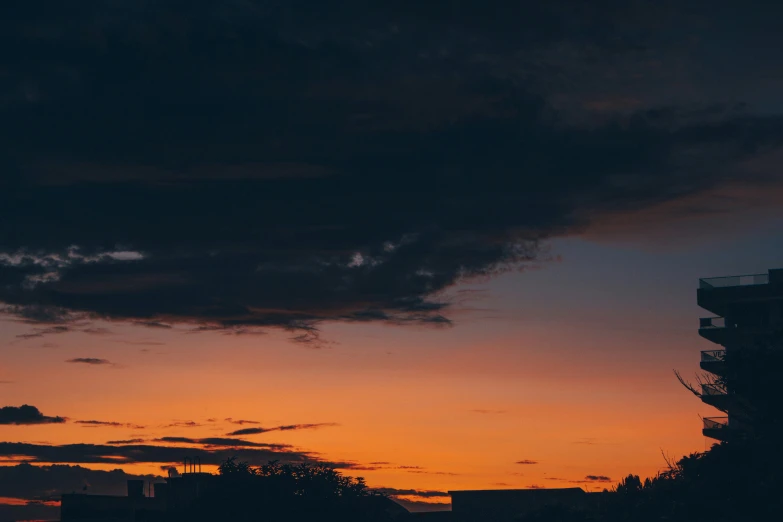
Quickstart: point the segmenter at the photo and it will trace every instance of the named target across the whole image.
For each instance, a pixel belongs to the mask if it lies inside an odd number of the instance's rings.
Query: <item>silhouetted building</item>
[[[586,508],[595,498],[580,488],[575,488],[547,489],[482,490],[450,491],[452,502],[452,521],[457,522],[512,522],[533,511],[552,506],[562,506],[572,508]]]
[[[156,520],[155,514],[165,512],[166,508],[165,502],[160,499],[144,496],[144,482],[139,480],[128,480],[128,496],[76,494],[63,494],[61,499],[60,518],[61,522],[75,522],[79,521],[102,522],[108,522]]]
[[[773,333],[783,328],[783,269],[771,269],[765,274],[708,278],[700,279],[697,300],[699,306],[716,315],[700,319],[699,335],[720,346],[716,349],[702,351],[700,367],[715,376],[710,382],[702,383],[700,393],[702,401],[725,412],[726,416],[703,418],[703,435],[723,441],[745,437],[750,429],[748,418],[749,403],[747,398],[732,383],[732,362],[741,351],[752,356],[750,351],[762,346],[769,346],[769,340]]]
[[[154,496],[145,496],[145,482],[141,480],[128,480],[127,496],[76,494],[63,494],[61,501],[61,522],[108,522],[157,521],[167,520],[166,513],[174,513],[188,508],[205,489],[217,476],[201,472],[200,462],[196,459],[185,461],[185,474],[180,474],[171,469],[165,483],[147,484],[147,493],[154,492]]]

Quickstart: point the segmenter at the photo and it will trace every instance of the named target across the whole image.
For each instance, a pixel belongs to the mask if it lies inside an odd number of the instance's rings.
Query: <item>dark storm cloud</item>
[[[0,442],[0,457],[12,457],[30,462],[55,463],[113,464],[118,465],[133,463],[182,463],[185,458],[200,457],[203,464],[217,465],[234,456],[241,461],[246,461],[255,466],[265,464],[273,459],[286,463],[298,463],[308,461],[320,461],[317,456],[310,453],[272,447],[259,448],[214,446],[201,448],[197,450],[189,446],[178,446],[147,444],[128,444],[116,445],[82,444],[52,445],[12,442]],[[338,462],[327,463],[343,469],[350,469],[355,464]]]
[[[18,407],[12,406],[7,406],[0,408],[0,425],[30,425],[41,424],[64,423],[66,418],[58,416],[45,416],[35,407],[26,404]]]
[[[65,362],[70,363],[78,364],[95,365],[109,365],[113,364],[108,360],[99,358],[83,357],[81,358],[74,358],[66,360]]]
[[[339,426],[335,423],[312,423],[310,424],[302,424],[286,425],[269,428],[245,428],[228,433],[227,435],[232,436],[260,434],[272,431],[287,431],[309,429],[315,429],[323,427],[328,427]]]
[[[783,121],[769,109],[778,95],[764,80],[767,65],[776,65],[782,36],[775,23],[780,5],[763,12],[720,2],[700,3],[703,11],[674,2],[489,1],[443,2],[331,2],[191,1],[184,4],[86,1],[68,10],[55,1],[33,0],[6,9],[0,20],[0,44],[15,51],[5,62],[0,109],[0,300],[17,320],[63,325],[99,318],[162,328],[185,322],[195,331],[252,332],[271,326],[288,328],[297,343],[321,346],[316,327],[322,321],[449,325],[449,304],[441,292],[462,279],[507,271],[538,257],[541,240],[587,229],[594,220],[690,196],[739,179],[745,184],[779,182],[779,174],[747,176],[738,165],[781,144]],[[753,105],[735,103],[736,93],[751,93]]]

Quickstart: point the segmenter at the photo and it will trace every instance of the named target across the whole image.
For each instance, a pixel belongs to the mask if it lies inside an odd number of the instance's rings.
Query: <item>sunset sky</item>
[[[699,416],[715,413],[678,384],[672,370],[692,375],[708,342],[698,337],[698,277],[757,273],[783,266],[783,123],[780,12],[745,11],[732,2],[575,2],[517,3],[505,1],[357,2],[147,2],[94,0],[65,9],[59,2],[29,1],[0,15],[0,38],[4,49],[0,116],[0,462],[0,505],[47,498],[42,485],[13,479],[17,463],[74,465],[158,476],[187,456],[199,456],[208,470],[230,455],[259,465],[269,460],[326,462],[406,500],[445,503],[447,490],[576,486],[603,490],[630,473],[649,477],[665,467],[664,458],[706,449]]]

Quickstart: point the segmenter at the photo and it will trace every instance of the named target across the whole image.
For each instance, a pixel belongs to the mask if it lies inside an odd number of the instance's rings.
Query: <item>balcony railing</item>
[[[706,278],[699,279],[699,285],[700,289],[710,289],[726,287],[741,286],[761,285],[769,283],[769,276],[768,272],[763,274],[757,274],[733,276]]]
[[[727,395],[727,391],[723,386],[715,384],[701,384],[702,392],[702,396],[720,396]]]
[[[708,351],[701,351],[701,362],[724,362],[726,355],[726,350],[710,350]]]
[[[703,429],[727,429],[729,426],[728,421],[729,423],[728,417],[708,417],[703,419]]]
[[[725,328],[726,324],[725,323],[725,318],[721,317],[710,317],[706,318],[699,318],[700,324],[700,329],[711,328]]]

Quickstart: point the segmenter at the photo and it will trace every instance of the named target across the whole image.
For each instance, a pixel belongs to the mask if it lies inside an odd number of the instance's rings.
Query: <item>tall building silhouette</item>
[[[700,366],[707,374],[700,384],[700,394],[702,401],[724,412],[724,416],[708,417],[703,419],[703,435],[723,441],[747,438],[759,424],[753,419],[758,410],[758,395],[753,395],[753,379],[758,376],[747,371],[749,359],[763,366],[763,361],[753,360],[758,357],[762,357],[765,350],[779,348],[774,337],[783,330],[783,269],[770,269],[767,273],[750,275],[707,278],[700,279],[697,294],[697,305],[716,315],[700,319],[699,335],[716,344],[714,348],[702,351]]]

